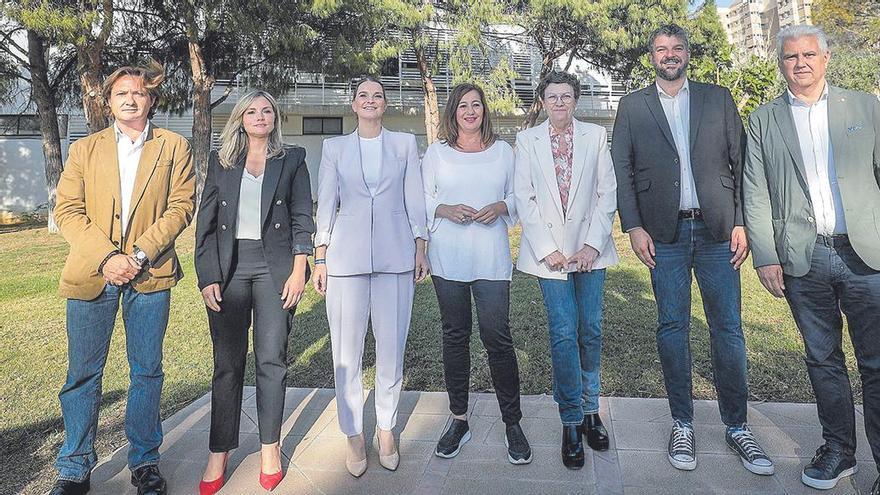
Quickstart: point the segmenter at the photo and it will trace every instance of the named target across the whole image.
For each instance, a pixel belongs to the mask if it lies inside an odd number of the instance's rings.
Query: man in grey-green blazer
[[[793,26],[780,31],[777,41],[779,65],[788,85],[786,93],[754,111],[749,118],[748,141],[743,182],[743,211],[755,266],[762,284],[776,297],[786,297],[804,342],[806,364],[817,402],[818,413],[825,443],[802,472],[802,482],[816,489],[832,489],[841,478],[855,473],[856,428],[852,394],[842,349],[842,315],[846,317],[861,376],[867,437],[876,463],[880,458],[880,102],[874,95],[838,88],[825,83],[825,71],[830,55],[824,33],[814,26]],[[880,495],[880,477],[870,493]]]

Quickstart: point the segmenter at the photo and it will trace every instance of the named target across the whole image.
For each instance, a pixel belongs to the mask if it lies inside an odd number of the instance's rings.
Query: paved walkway
[[[369,469],[361,479],[352,478],[344,468],[345,436],[338,430],[333,390],[322,389],[288,389],[282,432],[285,478],[274,493],[283,494],[592,494],[821,494],[800,484],[800,471],[821,441],[814,404],[752,403],[749,412],[752,429],[777,466],[775,476],[765,477],[749,474],[725,445],[716,402],[699,400],[695,405],[695,424],[698,452],[698,468],[692,472],[677,471],[668,464],[665,451],[671,419],[664,399],[603,398],[601,411],[612,436],[612,449],[603,453],[588,452],[585,469],[571,472],[562,465],[559,452],[561,432],[556,406],[550,396],[523,396],[523,428],[533,448],[533,463],[517,467],[507,463],[503,426],[494,394],[471,394],[473,438],[454,460],[433,457],[433,449],[446,424],[449,404],[444,393],[403,392],[396,432],[400,437],[401,465],[395,473],[379,466],[375,445],[368,450]],[[165,436],[160,467],[169,482],[170,494],[196,494],[206,455],[211,401],[207,394],[164,422]],[[246,387],[241,420],[241,443],[230,459],[223,494],[265,494],[258,483],[259,443],[253,387]],[[92,476],[93,494],[135,494],[126,465],[126,448],[121,449],[97,467]],[[828,493],[841,494],[867,493],[877,473],[864,437],[862,412],[858,412],[860,473]],[[367,397],[365,425],[374,425],[371,396]]]

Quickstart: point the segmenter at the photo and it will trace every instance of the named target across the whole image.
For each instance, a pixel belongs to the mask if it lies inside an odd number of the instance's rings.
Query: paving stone
[[[462,495],[485,494],[503,494],[568,495],[592,495],[598,493],[595,486],[591,484],[571,483],[555,481],[530,481],[499,479],[484,479],[478,480],[449,478],[446,482],[442,490],[422,492],[424,493],[442,495],[451,494]]]
[[[479,480],[491,479],[502,480],[539,481],[552,481],[593,485],[595,481],[593,477],[592,456],[587,454],[584,468],[577,470],[570,470],[562,464],[558,447],[532,447],[532,463],[524,465],[515,465],[508,463],[505,446],[490,446],[470,446],[450,461],[449,478],[461,478]]]
[[[682,494],[777,494],[784,493],[782,488],[772,476],[758,476],[746,471],[736,457],[708,454],[698,455],[698,467],[693,471],[680,471],[669,464],[666,452],[618,451],[618,455],[625,493]]]

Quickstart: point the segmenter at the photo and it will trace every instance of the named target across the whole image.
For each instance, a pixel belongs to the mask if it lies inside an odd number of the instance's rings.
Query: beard
[[[652,64],[658,77],[668,81],[672,81],[677,80],[682,77],[687,68],[689,60],[683,60],[678,57],[666,57],[658,64]],[[668,69],[663,66],[668,62],[681,62],[681,66],[676,69]]]

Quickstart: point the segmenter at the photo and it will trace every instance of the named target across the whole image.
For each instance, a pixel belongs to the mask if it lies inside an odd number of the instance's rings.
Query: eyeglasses
[[[569,104],[574,100],[574,96],[570,93],[566,93],[561,95],[551,94],[544,97],[545,102],[549,103],[550,105],[554,105],[560,102],[565,105]]]

